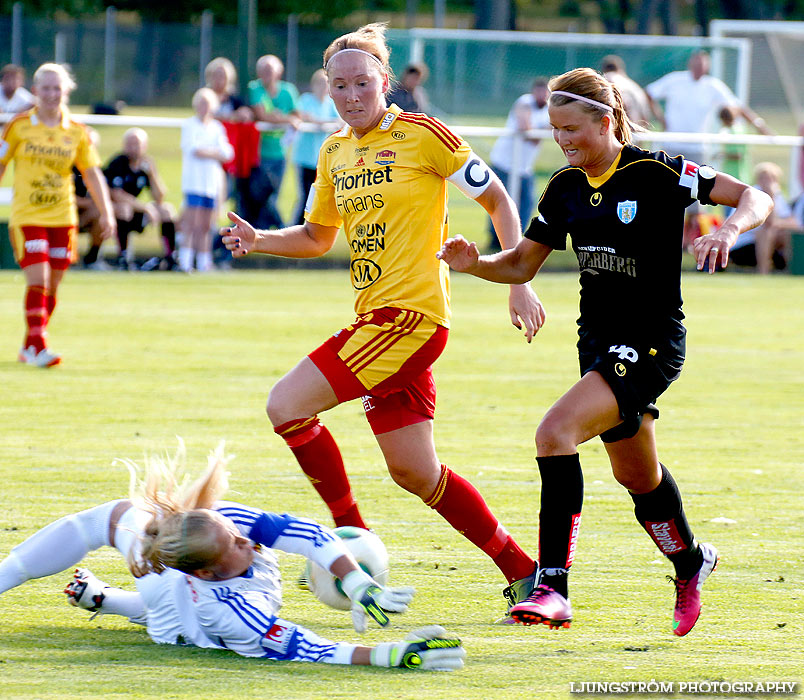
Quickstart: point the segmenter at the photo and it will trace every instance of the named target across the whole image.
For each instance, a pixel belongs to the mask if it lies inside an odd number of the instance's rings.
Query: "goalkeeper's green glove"
[[[342,583],[343,590],[352,602],[351,615],[354,628],[359,633],[365,632],[368,626],[368,617],[372,618],[381,626],[386,626],[390,623],[387,613],[401,613],[406,612],[416,590],[411,587],[382,587],[361,569],[357,569],[350,572],[343,578]]]
[[[446,631],[437,624],[412,631],[403,641],[382,643],[371,650],[371,665],[386,667],[399,667],[438,671],[451,671],[463,668],[466,651],[461,645],[460,639],[445,637]]]

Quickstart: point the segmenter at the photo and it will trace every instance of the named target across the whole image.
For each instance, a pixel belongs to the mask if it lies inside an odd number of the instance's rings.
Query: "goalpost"
[[[724,81],[741,100],[747,99],[747,76],[751,58],[751,42],[745,39],[730,38],[525,32],[480,30],[415,28],[410,30],[390,30],[387,35],[391,50],[392,67],[399,73],[408,62],[422,62],[429,66],[431,75],[427,88],[435,113],[449,121],[475,120],[504,117],[518,96],[530,91],[534,77],[547,77],[585,66],[598,68],[605,55],[616,54],[623,59],[630,77],[643,86],[672,71],[685,70],[689,56],[696,51],[704,49],[713,54],[714,75]],[[522,134],[514,134],[513,160],[510,171],[517,174],[522,141]],[[508,188],[514,200],[519,198],[520,178],[510,177]],[[535,138],[550,138],[549,131],[529,134]],[[469,135],[473,129],[463,128],[462,135]]]
[[[480,30],[415,28],[410,30],[390,30],[388,35],[394,69],[398,72],[407,62],[422,61],[431,68],[431,77],[427,87],[433,105],[445,115],[503,115],[518,96],[529,91],[533,79],[540,76],[548,77],[582,66],[597,68],[605,55],[616,53],[624,60],[629,75],[642,86],[672,71],[686,69],[687,58],[695,51],[705,49],[713,54],[713,73],[727,84],[741,100],[747,100],[748,76],[751,59],[751,43],[748,39],[731,38],[524,32]]]
[[[804,85],[798,72],[804,64],[804,21],[715,20],[710,23],[710,32],[714,38],[741,38],[752,43],[752,58],[747,78],[749,91],[748,98],[755,109],[784,110],[790,113],[791,131],[804,124]],[[795,148],[791,150],[790,173],[790,196],[792,200],[802,194],[802,184],[796,174],[800,170],[801,148]]]

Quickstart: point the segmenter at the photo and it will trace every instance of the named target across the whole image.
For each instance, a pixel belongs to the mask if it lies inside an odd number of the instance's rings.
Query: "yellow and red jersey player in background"
[[[23,271],[27,283],[24,301],[26,333],[18,358],[22,362],[40,367],[49,367],[60,363],[61,357],[47,349],[47,324],[56,306],[57,290],[65,272],[73,260],[77,216],[72,170],[74,165],[81,171],[88,189],[100,211],[100,226],[104,239],[114,233],[115,221],[107,187],[99,166],[100,162],[86,128],[72,119],[67,108],[67,99],[75,84],[66,69],[57,64],[43,64],[34,75],[33,90],[38,102],[36,107],[12,119],[6,126],[0,139],[0,179],[11,160],[15,164],[10,226],[10,236],[16,259]]]

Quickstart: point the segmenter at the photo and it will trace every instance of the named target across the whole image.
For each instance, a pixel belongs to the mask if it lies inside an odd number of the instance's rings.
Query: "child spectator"
[[[210,232],[222,188],[223,172],[222,165],[232,159],[234,152],[223,127],[212,115],[218,110],[218,98],[210,88],[199,88],[191,101],[196,114],[183,122],[181,135],[182,163],[182,189],[185,201],[185,209],[182,220],[183,241],[179,251],[179,265],[182,271],[190,272],[194,267],[202,272],[209,271],[212,267],[211,241]]]

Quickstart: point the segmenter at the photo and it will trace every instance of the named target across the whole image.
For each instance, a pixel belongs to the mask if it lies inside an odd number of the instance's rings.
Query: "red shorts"
[[[10,233],[11,240],[16,259],[21,268],[40,263],[49,263],[53,270],[66,270],[73,261],[75,248],[74,243],[76,226],[49,227],[24,225],[19,227],[12,227]]]
[[[362,397],[367,418],[374,433],[379,434],[434,418],[436,389],[431,366],[444,350],[448,335],[448,329],[433,322],[418,312],[387,307],[359,316],[353,324],[339,331],[308,356],[331,385],[339,401],[343,402]]]

